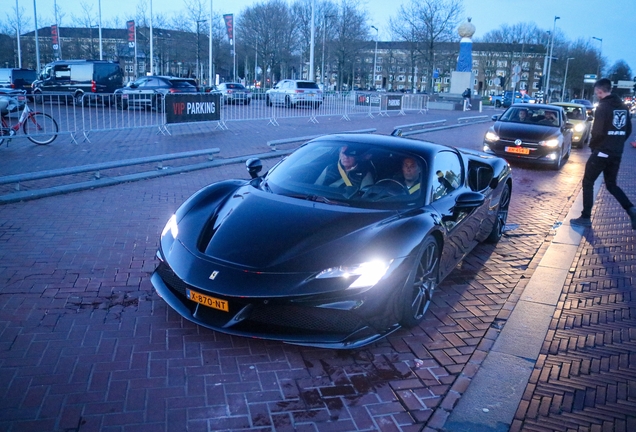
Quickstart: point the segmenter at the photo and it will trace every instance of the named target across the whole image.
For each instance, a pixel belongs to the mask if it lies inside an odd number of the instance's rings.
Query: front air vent
[[[205,225],[198,240],[197,245],[197,249],[204,254],[206,250],[216,231],[215,225],[218,218],[218,214],[216,214],[208,220]]]

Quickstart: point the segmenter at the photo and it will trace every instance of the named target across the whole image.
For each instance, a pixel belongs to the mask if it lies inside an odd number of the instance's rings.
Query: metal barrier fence
[[[93,132],[143,128],[154,128],[161,133],[169,133],[166,121],[166,103],[163,97],[152,94],[129,94],[124,97],[120,94],[86,94],[79,98],[65,94],[37,95],[28,105],[34,110],[48,113],[58,122],[59,134],[69,134],[74,143],[79,137],[89,141],[89,134]],[[322,101],[316,100],[306,105],[298,104],[272,103],[267,99],[261,97],[252,99],[247,103],[225,104],[221,95],[220,119],[216,123],[217,128],[226,129],[229,122],[252,120],[264,120],[273,125],[278,125],[278,119],[305,118],[316,123],[319,117],[332,116],[339,116],[344,120],[349,120],[350,116],[363,115],[374,117],[378,115],[386,115],[388,111],[397,110],[401,113],[408,111],[417,111],[425,114],[428,110],[428,96],[419,94],[399,94],[375,92],[332,92],[324,94]],[[202,93],[197,95],[206,100],[220,96]]]

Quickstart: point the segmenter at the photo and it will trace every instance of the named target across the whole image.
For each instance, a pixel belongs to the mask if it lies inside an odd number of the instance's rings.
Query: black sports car
[[[423,319],[437,285],[479,241],[498,242],[505,228],[512,187],[511,170],[506,160],[483,153],[397,137],[373,135],[347,134],[325,136],[308,142],[259,177],[261,162],[256,158],[246,162],[253,180],[228,180],[209,185],[191,196],[171,217],[163,231],[157,256],[161,260],[151,279],[158,294],[182,316],[198,324],[228,334],[285,341],[289,343],[336,348],[355,348],[379,339],[402,326],[413,327]]]
[[[564,160],[568,160],[571,150],[574,124],[568,122],[563,108],[559,106],[542,104],[515,104],[510,107],[500,116],[492,116],[495,123],[486,134],[484,140],[483,152],[499,155],[511,161],[516,160],[535,163],[552,165],[556,169],[560,169]]]

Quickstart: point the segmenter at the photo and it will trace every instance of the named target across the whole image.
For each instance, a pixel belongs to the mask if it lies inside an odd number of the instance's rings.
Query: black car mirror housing
[[[456,204],[455,207],[459,209],[470,209],[478,207],[482,205],[485,200],[485,196],[480,193],[476,192],[465,192],[458,196],[456,200]]]
[[[246,161],[246,167],[252,179],[256,178],[262,169],[262,163],[260,159],[256,158],[251,158]]]
[[[492,121],[497,121],[499,119],[499,115],[494,115],[491,117]]]

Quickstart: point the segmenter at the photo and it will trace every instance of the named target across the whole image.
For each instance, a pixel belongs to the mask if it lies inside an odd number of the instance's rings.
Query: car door
[[[149,77],[140,87],[140,96],[146,106],[153,106],[154,102],[156,96],[155,95],[160,92],[159,90],[167,86],[165,83],[159,79],[154,77]]]
[[[284,89],[285,85],[287,82],[287,80],[284,80],[280,82],[274,87],[273,96],[274,96],[272,100],[277,103],[282,103],[284,100],[285,93]]]
[[[458,154],[450,150],[442,150],[436,155],[432,165],[432,171],[430,175],[430,185],[429,196],[431,205],[437,212],[441,218],[441,224],[446,232],[445,244],[442,249],[442,255],[440,261],[440,276],[443,277],[452,271],[456,264],[476,245],[476,237],[479,231],[481,221],[479,217],[474,218],[470,217],[476,212],[482,212],[482,208],[476,208],[469,210],[462,210],[457,208],[456,201],[461,194],[471,192],[470,188],[465,185],[465,174],[463,164]]]
[[[561,110],[561,132],[563,135],[563,141],[562,156],[564,156],[570,152],[572,143],[573,129],[566,126],[567,122],[567,118],[565,114],[565,110]]]

